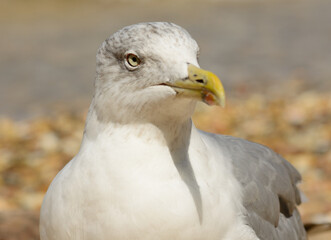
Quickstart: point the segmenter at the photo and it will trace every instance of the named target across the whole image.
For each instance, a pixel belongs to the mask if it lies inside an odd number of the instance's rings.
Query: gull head
[[[196,101],[202,101],[210,105],[224,105],[225,98],[223,87],[219,79],[213,73],[200,69],[197,58],[199,51],[199,46],[186,30],[172,23],[160,22],[142,23],[126,27],[113,34],[102,43],[97,54],[97,66],[93,106],[101,119],[123,122],[134,119],[144,121],[159,118],[165,119],[169,118],[188,118],[193,113]]]

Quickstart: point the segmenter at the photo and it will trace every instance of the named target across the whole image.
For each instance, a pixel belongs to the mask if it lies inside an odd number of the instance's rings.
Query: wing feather
[[[228,160],[232,162],[233,172],[243,189],[243,204],[247,212],[245,213],[247,222],[261,239],[287,239],[291,240],[298,239],[306,239],[306,234],[299,214],[296,207],[301,203],[300,192],[296,185],[302,179],[298,172],[292,165],[279,155],[267,147],[262,145],[235,137],[203,133],[207,137],[217,142]]]

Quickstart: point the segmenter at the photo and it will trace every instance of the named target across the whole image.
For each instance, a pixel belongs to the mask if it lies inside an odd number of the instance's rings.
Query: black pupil
[[[132,57],[132,61],[134,62],[138,62],[137,61],[136,57]]]

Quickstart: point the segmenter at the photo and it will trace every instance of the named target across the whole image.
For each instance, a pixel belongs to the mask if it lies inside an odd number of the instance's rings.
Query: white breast
[[[175,239],[184,240],[201,239],[216,240],[225,239],[235,231],[243,224],[239,216],[240,206],[240,189],[236,186],[236,182],[226,169],[230,167],[222,161],[222,153],[217,153],[218,159],[208,153],[207,148],[194,130],[192,134],[188,157],[185,161],[176,162],[176,153],[170,152],[166,145],[142,141],[138,138],[130,137],[125,140],[125,144],[119,140],[106,141],[102,139],[93,142],[85,141],[84,148],[58,175],[50,188],[44,201],[41,213],[41,240],[58,239],[83,239],[87,240],[104,239],[120,240],[129,239],[143,240],[150,239]]]

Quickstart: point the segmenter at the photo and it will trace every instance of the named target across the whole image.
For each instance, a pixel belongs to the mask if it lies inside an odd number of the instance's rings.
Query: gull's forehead
[[[129,26],[122,29],[117,32],[108,38],[107,42],[109,46],[112,50],[116,49],[120,53],[131,50],[149,51],[147,50],[157,51],[162,49],[162,51],[185,51],[198,52],[198,46],[194,39],[191,37],[187,31],[179,26],[172,23],[160,22],[156,22],[154,23],[142,23]]]

